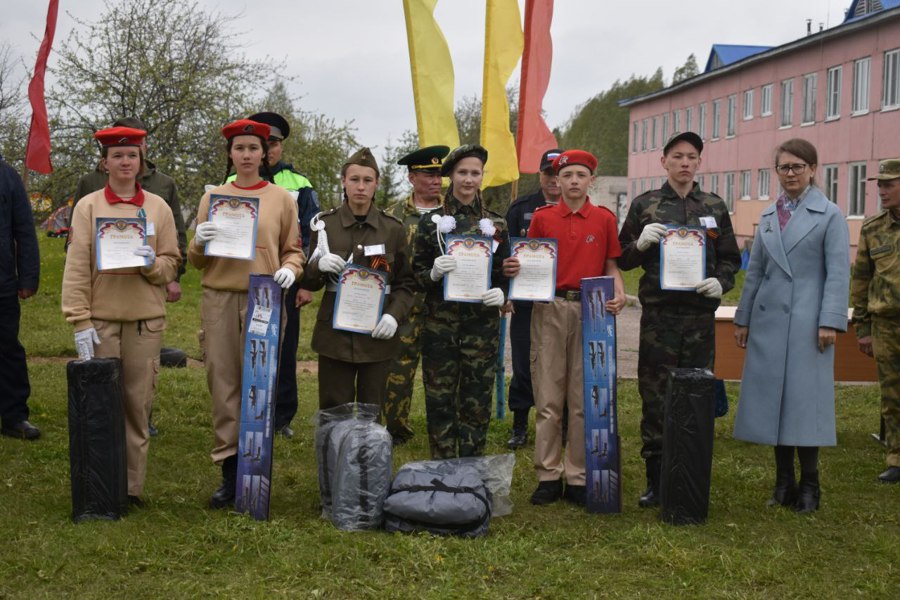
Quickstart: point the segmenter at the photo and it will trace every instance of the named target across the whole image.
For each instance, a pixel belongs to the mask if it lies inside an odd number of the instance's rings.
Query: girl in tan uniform
[[[208,191],[201,200],[198,209],[196,233],[188,249],[189,262],[202,271],[201,342],[205,359],[208,387],[211,393],[215,446],[211,454],[213,461],[222,466],[222,483],[209,500],[209,508],[222,508],[234,505],[238,441],[240,422],[243,337],[250,273],[271,274],[282,288],[287,290],[302,273],[303,255],[300,246],[296,202],[288,191],[259,177],[260,167],[264,169],[270,126],[243,119],[225,126],[221,131],[227,140],[228,171],[235,170],[237,179]],[[218,235],[217,225],[207,220],[211,195],[259,198],[255,256],[251,261],[205,255],[205,245]]]
[[[144,158],[139,146],[145,135],[145,131],[124,127],[114,127],[94,134],[102,147],[102,162],[110,174],[106,187],[80,199],[74,210],[62,288],[62,309],[66,319],[75,327],[75,344],[80,360],[104,357],[121,358],[124,397],[128,498],[131,505],[141,507],[149,443],[148,418],[157,380],[162,332],[165,327],[166,284],[174,280],[181,260],[173,214],[165,201],[157,195],[144,191],[137,181],[144,167]],[[127,227],[135,225],[123,219],[143,218],[146,243],[135,250],[134,254],[145,258],[146,266],[98,270],[95,243],[98,218],[118,219],[105,227]]]

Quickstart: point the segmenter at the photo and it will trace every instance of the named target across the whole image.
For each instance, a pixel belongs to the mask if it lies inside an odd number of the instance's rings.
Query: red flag
[[[49,126],[44,93],[44,78],[49,54],[55,33],[58,10],[58,0],[50,0],[49,4],[44,37],[38,53],[34,73],[29,85],[28,94],[32,109],[32,118],[26,150],[25,164],[27,168],[37,172],[46,174],[52,172],[50,157],[51,148]]]
[[[525,13],[525,46],[522,58],[517,137],[517,151],[519,159],[519,172],[524,173],[538,173],[541,156],[545,151],[557,147],[557,141],[542,117],[542,102],[549,84],[552,59],[552,42],[550,31],[553,8],[553,0],[526,0]]]

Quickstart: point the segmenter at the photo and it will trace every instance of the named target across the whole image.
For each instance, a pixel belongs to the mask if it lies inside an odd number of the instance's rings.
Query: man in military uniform
[[[415,435],[409,424],[409,417],[414,380],[421,350],[420,337],[423,320],[424,293],[417,292],[407,321],[400,324],[397,335],[400,341],[400,352],[391,365],[383,411],[386,426],[393,439],[395,445],[403,444]],[[418,224],[422,215],[440,206],[441,192],[441,172],[442,160],[450,150],[448,146],[429,146],[409,153],[397,162],[408,168],[408,179],[413,188],[411,196],[407,200],[396,203],[388,209],[389,213],[403,222],[409,247],[413,247]]]
[[[641,453],[646,462],[647,488],[640,498],[639,505],[646,508],[658,505],[663,431],[663,406],[668,370],[676,367],[713,369],[714,363],[714,315],[723,294],[733,288],[735,273],[740,269],[741,261],[728,210],[723,200],[714,194],[704,192],[694,181],[694,176],[701,163],[702,139],[693,132],[675,133],[665,145],[661,164],[669,176],[662,188],[642,194],[633,200],[619,235],[622,252],[618,266],[624,271],[642,267],[644,271],[639,284],[639,298],[642,308],[638,370],[638,383],[642,401],[641,435],[643,444]],[[662,290],[660,284],[660,254],[658,244],[667,231],[667,225],[703,228],[706,233],[706,278],[692,291]]]
[[[507,441],[507,447],[514,450],[525,446],[528,442],[528,414],[534,402],[530,370],[530,338],[532,307],[532,302],[515,301],[507,304],[513,309],[510,324],[510,343],[512,359],[512,376],[509,387],[508,403],[513,415],[512,437]],[[562,149],[552,149],[545,152],[541,158],[539,179],[540,189],[530,194],[521,196],[515,200],[508,210],[506,218],[511,237],[527,237],[533,214],[535,210],[547,204],[556,205],[560,201],[561,193],[557,175],[553,168],[553,160],[562,153]]]
[[[399,324],[409,312],[413,302],[414,282],[403,223],[373,206],[379,175],[378,165],[368,148],[362,148],[351,156],[343,166],[341,175],[345,199],[340,206],[320,215],[312,234],[311,244],[312,254],[305,271],[302,284],[305,289],[315,291],[325,287],[312,338],[312,347],[319,355],[319,408],[326,409],[355,401],[382,406],[388,370],[399,349],[399,340],[395,334]],[[389,286],[380,320],[370,334],[334,329],[332,325],[338,276],[349,262],[387,273]]]
[[[883,212],[866,220],[861,229],[851,285],[851,298],[853,306],[853,321],[860,350],[876,360],[882,399],[882,415],[884,420],[887,449],[886,463],[888,468],[877,477],[882,483],[897,483],[900,479],[900,304],[898,300],[900,296],[900,158],[881,161],[878,175],[868,180],[876,180]]]
[[[310,181],[290,164],[282,160],[284,140],[288,138],[291,130],[286,119],[274,112],[261,112],[248,116],[249,120],[264,123],[270,126],[267,161],[274,183],[296,195],[302,250],[309,257],[310,233],[310,221],[320,210],[316,192]],[[298,409],[298,398],[296,374],[296,358],[299,340],[299,309],[312,301],[312,293],[301,288],[299,280],[289,288],[284,305],[286,317],[278,368],[278,383],[274,411],[274,429],[286,437],[292,437],[293,431],[290,425]]]

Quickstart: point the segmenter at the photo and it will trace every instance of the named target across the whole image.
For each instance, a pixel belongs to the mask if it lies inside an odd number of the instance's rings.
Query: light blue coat
[[[840,210],[817,187],[811,187],[784,229],[780,230],[776,206],[772,204],[763,211],[756,233],[735,324],[749,327],[746,357],[734,432],[736,439],[771,445],[806,446],[832,446],[836,444],[834,385],[834,345],[820,353],[817,346],[819,326],[845,331],[847,327],[849,272],[849,237],[847,223]]]

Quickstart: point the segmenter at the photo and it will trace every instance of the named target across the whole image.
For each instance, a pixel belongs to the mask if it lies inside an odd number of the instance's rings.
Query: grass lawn
[[[875,386],[846,386],[837,389],[838,446],[821,451],[822,509],[809,517],[766,507],[774,472],[771,448],[736,442],[731,437],[734,410],[717,421],[709,522],[703,526],[675,527],[659,523],[656,511],[639,509],[635,502],[644,485],[639,434],[640,402],[634,382],[624,381],[618,389],[623,455],[623,513],[618,515],[591,515],[566,503],[534,508],[527,500],[535,485],[531,447],[518,452],[512,494],[514,513],[493,521],[488,537],[468,540],[378,532],[343,533],[320,518],[311,420],[317,397],[316,377],[303,374],[295,438],[276,440],[271,520],[265,523],[203,506],[220,479],[209,459],[212,436],[204,371],[199,367],[161,372],[155,421],[162,433],[151,442],[146,494],[148,506],[120,521],[71,524],[64,361],[44,357],[72,353],[71,328],[58,316],[60,255],[56,240],[45,240],[43,287],[38,297],[23,304],[23,341],[31,354],[32,419],[44,433],[35,444],[0,437],[0,536],[0,599],[13,598],[466,598],[844,598],[848,597],[893,598],[900,596],[900,486],[883,486],[874,479],[883,465],[883,452],[868,436],[877,428],[879,393]],[[186,299],[171,308],[167,342],[198,355],[195,334],[199,318],[197,273],[190,270],[184,281]],[[394,454],[395,466],[428,456],[421,383],[413,401],[413,426],[420,434]],[[504,452],[510,424],[492,422],[488,452]],[[738,387],[728,387],[733,401]]]

